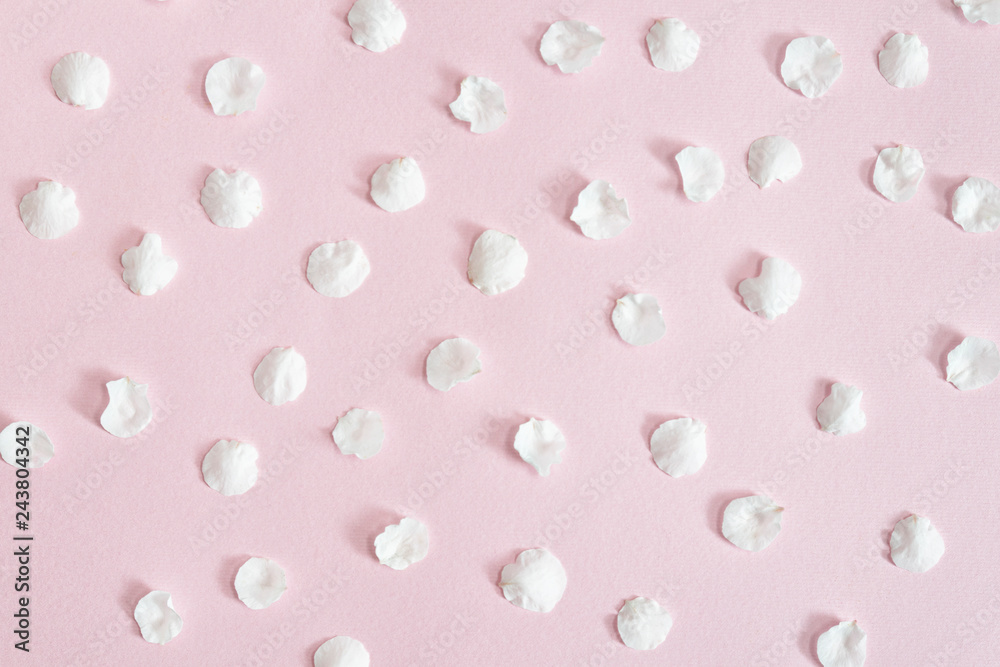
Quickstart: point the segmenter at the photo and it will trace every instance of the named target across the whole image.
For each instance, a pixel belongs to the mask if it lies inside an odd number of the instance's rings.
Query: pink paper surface
[[[0,665],[310,665],[316,647],[337,634],[361,640],[377,665],[816,665],[816,637],[837,621],[857,619],[868,634],[869,665],[992,665],[1000,648],[1000,502],[997,498],[1000,384],[961,393],[944,380],[945,355],[967,334],[1000,341],[1000,235],[966,233],[949,219],[951,194],[970,175],[1000,182],[1000,28],[968,23],[952,2],[537,2],[469,3],[399,0],[409,24],[401,44],[379,55],[352,44],[346,18],[351,2],[35,0],[3,9],[0,268],[1,421],[30,420],[53,438],[56,456],[32,475],[31,654],[13,650],[14,469],[1,465]],[[564,563],[570,584],[555,611],[542,615],[513,607],[497,587],[501,567],[534,546],[548,546]],[[488,298],[467,283],[465,264],[475,238],[488,227],[517,235],[530,256],[526,279],[509,293]],[[264,212],[245,230],[216,228],[197,204],[203,180],[215,167],[246,169],[264,188]],[[810,33],[828,36],[843,56],[844,73],[825,97],[811,101],[784,86],[778,70],[788,41]],[[305,259],[318,244],[348,238],[359,241],[372,262],[371,277],[345,300],[322,297],[305,281]],[[647,442],[658,423],[681,415],[708,424],[709,459],[697,475],[673,480],[653,465]],[[762,553],[742,552],[720,536],[721,513],[730,499],[767,492],[786,510],[779,538]],[[771,324],[746,310],[735,289],[769,255],[787,259],[804,277],[799,303]],[[250,59],[268,75],[255,112],[216,118],[202,89],[211,64],[235,54]],[[48,78],[61,56],[79,49],[104,58],[112,73],[105,107],[87,112],[58,102]],[[573,76],[543,65],[537,45],[548,24],[568,16],[598,26],[608,41],[593,66]],[[18,219],[19,198],[47,178],[76,191],[81,224],[59,241],[34,239]],[[243,497],[222,498],[201,479],[201,459],[218,439],[243,439],[259,448],[262,480]],[[614,240],[592,241],[567,219],[580,189],[594,178],[608,179],[628,202],[635,223]],[[896,520],[915,512],[932,518],[948,548],[936,568],[920,576],[901,570],[888,557],[888,536]],[[271,347],[291,345],[308,360],[309,386],[297,401],[275,409],[255,395],[251,372]],[[487,76],[503,86],[511,116],[499,132],[475,136],[447,110],[465,75]],[[120,255],[146,232],[157,232],[181,269],[162,293],[139,298],[121,280]],[[427,183],[427,199],[411,211],[388,215],[368,198],[368,179],[380,164],[403,154],[417,158]],[[100,428],[107,382],[125,376],[148,385],[156,419],[139,437],[121,441]],[[902,142],[922,150],[928,173],[910,203],[890,204],[870,184],[877,151]],[[666,643],[648,654],[625,648],[614,629],[617,608],[636,594],[658,599],[675,619]],[[684,73],[664,73],[651,65],[644,38],[655,17],[678,16],[703,37],[699,60]],[[427,353],[437,342],[460,334],[481,347],[484,372],[445,394],[429,388],[422,374]],[[629,291],[656,295],[668,322],[665,339],[642,349],[623,344],[609,322],[614,300]],[[781,133],[799,145],[805,167],[795,180],[760,191],[746,176],[746,153],[752,140]],[[930,77],[916,89],[895,90],[877,72],[877,52],[895,31],[915,32],[930,49]],[[711,202],[696,205],[684,197],[673,155],[687,144],[712,147],[726,163],[728,185]],[[430,527],[430,555],[404,572],[379,565],[371,545],[377,533],[408,514]],[[251,612],[232,590],[237,567],[250,556],[268,556],[286,568],[289,590],[272,608]],[[554,420],[569,441],[562,461],[543,479],[512,450],[515,428],[530,416]],[[329,435],[338,417],[354,406],[378,410],[385,420],[386,445],[367,462],[339,454]],[[863,388],[868,427],[839,439],[819,432],[814,411],[835,380]],[[185,627],[164,647],[144,643],[131,616],[137,600],[153,588],[169,591]]]

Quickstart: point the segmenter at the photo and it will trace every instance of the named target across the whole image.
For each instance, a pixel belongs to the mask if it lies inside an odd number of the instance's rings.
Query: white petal
[[[507,115],[503,90],[495,83],[486,77],[470,76],[462,81],[459,97],[448,106],[457,120],[469,122],[473,133],[481,134],[496,130],[505,122]]]
[[[427,526],[416,519],[409,517],[404,517],[399,524],[390,525],[376,538],[374,543],[376,555],[380,563],[396,570],[402,570],[426,557],[429,549],[429,536]]]
[[[887,199],[894,202],[904,202],[909,200],[915,195],[920,182],[924,176],[925,170],[921,154],[917,149],[907,146],[901,145],[884,149],[879,154],[874,171],[873,182],[877,190]]]
[[[625,602],[617,615],[617,626],[620,637],[625,645],[636,650],[651,650],[663,643],[671,629],[673,621],[669,613],[655,600],[643,597],[636,597]]]
[[[121,263],[124,268],[123,279],[134,293],[141,295],[152,295],[167,285],[176,275],[178,268],[177,261],[173,258],[165,255],[162,251],[162,240],[158,234],[146,233],[139,246],[130,248],[124,252],[121,258]]]
[[[800,154],[794,143],[789,138],[774,135],[762,137],[751,144],[748,155],[748,172],[750,179],[761,188],[766,188],[776,180],[786,183],[799,174],[803,166]]]
[[[895,526],[890,538],[890,549],[893,562],[902,569],[917,573],[926,572],[936,565],[944,553],[945,549],[943,538],[928,519],[914,514],[898,521]]]
[[[212,222],[220,227],[231,228],[244,228],[262,212],[262,190],[256,179],[244,171],[237,170],[229,174],[217,168],[206,179],[205,185],[201,191],[201,205]]]
[[[793,90],[799,90],[806,98],[817,98],[826,93],[840,75],[843,69],[841,57],[830,40],[821,36],[810,36],[793,39],[787,47],[784,60],[781,66],[781,74],[786,85]]]
[[[856,621],[845,621],[831,628],[822,634],[817,641],[817,655],[823,667],[863,667],[866,657],[866,646],[867,636],[865,632],[858,627]]]
[[[553,22],[542,37],[540,48],[540,54],[547,65],[557,65],[563,73],[576,73],[591,65],[594,59],[600,54],[604,39],[599,29],[577,20]]]
[[[1000,0],[954,0],[954,4],[962,10],[967,20],[974,23],[979,21],[983,21],[991,25],[995,25],[1000,24]]]
[[[134,618],[140,629],[143,638],[148,642],[162,645],[167,643],[180,633],[183,623],[181,617],[174,609],[170,593],[163,591],[152,591],[141,599],[137,604],[134,611]]]
[[[352,29],[352,38],[355,43],[373,52],[383,52],[399,43],[406,28],[406,20],[399,8],[389,0],[356,0],[347,16],[348,22]]]
[[[254,486],[258,479],[258,451],[253,445],[234,440],[230,441],[219,440],[209,451],[203,459],[202,468],[204,480],[209,487],[225,496],[239,495],[244,493]]]
[[[292,347],[274,347],[259,363],[253,375],[255,389],[262,399],[274,406],[278,406],[298,398],[305,388],[307,381],[307,372],[305,358]]]
[[[899,88],[907,88],[921,85],[926,79],[929,71],[928,54],[928,49],[916,35],[900,33],[896,33],[886,42],[885,46],[879,53],[879,70],[888,83]]]
[[[528,610],[546,613],[551,611],[562,598],[567,584],[567,575],[560,561],[546,549],[528,549],[519,554],[514,563],[506,565],[501,572],[500,586],[507,600],[513,604]]]
[[[701,469],[707,459],[706,425],[700,421],[685,417],[666,421],[659,426],[650,439],[651,453],[658,467],[666,473],[676,478],[695,473]]]
[[[346,636],[338,636],[327,641],[318,648],[314,655],[314,667],[369,667],[370,661],[370,655],[361,642]]]
[[[341,452],[346,455],[354,455],[361,459],[367,459],[372,457],[380,451],[384,440],[384,429],[381,415],[377,412],[357,408],[349,410],[344,416],[339,418],[332,434],[333,440]]]
[[[486,295],[494,295],[507,291],[518,285],[524,277],[528,259],[527,253],[515,237],[496,230],[486,230],[478,238],[469,257],[467,273],[471,283]]]
[[[345,240],[334,243],[325,243],[317,247],[310,255],[307,266],[307,279],[317,292],[325,296],[342,298],[352,293],[360,287],[370,273],[370,263],[361,246],[352,240]]]
[[[55,181],[43,181],[38,183],[36,189],[24,195],[19,205],[20,216],[26,228],[32,235],[42,239],[55,239],[64,235],[78,224],[80,214],[76,206],[75,194],[73,190]]]
[[[684,193],[693,202],[705,202],[710,200],[723,186],[725,179],[725,172],[723,164],[720,158],[715,152],[708,148],[691,146],[684,149],[675,156],[682,178]]]
[[[215,114],[220,116],[237,115],[256,108],[257,98],[265,82],[266,77],[262,69],[248,60],[240,57],[231,57],[215,63],[208,71],[205,82],[205,91]]]
[[[601,180],[594,180],[582,190],[578,198],[578,202],[571,214],[570,219],[578,225],[585,236],[594,239],[605,239],[617,236],[632,223],[625,198],[618,198],[614,189],[608,182]]]
[[[861,409],[862,391],[856,387],[838,383],[833,383],[830,395],[825,398],[817,408],[817,419],[822,430],[837,435],[849,435],[861,431],[866,425],[866,415]]]
[[[972,390],[991,384],[1000,375],[1000,353],[995,342],[987,339],[969,336],[948,353],[947,380],[960,390]]]
[[[1000,226],[1000,189],[990,181],[977,177],[970,177],[954,193],[952,203],[952,214],[955,221],[968,232],[979,233],[996,231]]]
[[[380,208],[389,212],[397,212],[408,210],[425,199],[426,189],[422,173],[416,161],[409,157],[402,157],[382,165],[376,170],[371,179],[371,189],[370,193],[373,200]]]
[[[612,314],[612,322],[623,341],[632,345],[641,346],[651,344],[661,339],[666,331],[666,327],[659,304],[654,296],[646,294],[627,294],[618,300]]]
[[[88,110],[99,108],[103,106],[107,98],[110,81],[110,72],[108,66],[102,59],[83,52],[74,52],[63,56],[52,69],[51,82],[56,95],[62,102],[75,106],[81,106]]]
[[[567,446],[566,439],[556,425],[550,421],[531,419],[520,425],[514,439],[514,447],[524,461],[532,465],[541,476],[548,476],[552,465],[561,462],[561,453]]]
[[[761,272],[758,277],[745,279],[739,285],[739,292],[749,310],[771,321],[779,315],[786,313],[799,297],[802,284],[801,275],[786,261],[775,257],[770,257],[763,260]]]
[[[724,512],[722,530],[724,537],[739,548],[750,551],[760,551],[773,542],[780,532],[783,508],[776,506],[770,498],[764,495],[756,495],[736,499],[730,502]]]
[[[480,351],[474,344],[463,338],[452,338],[442,342],[429,353],[426,362],[426,375],[428,383],[434,388],[443,391],[448,391],[458,383],[467,382],[483,369],[479,359]]]
[[[676,72],[685,70],[695,62],[700,46],[700,37],[695,31],[687,27],[683,21],[675,18],[667,18],[656,21],[650,29],[646,38],[647,45],[653,65],[662,70]]]
[[[54,456],[54,446],[47,434],[39,428],[28,422],[20,421],[10,424],[0,432],[0,457],[9,464],[16,467],[40,468]],[[27,456],[17,454],[17,450],[25,447],[29,450]],[[19,462],[27,459],[25,466],[21,466]]]
[[[287,589],[285,572],[278,564],[268,558],[254,557],[247,560],[240,568],[235,578],[234,586],[239,599],[250,609],[258,610],[266,608],[278,600]]]
[[[101,417],[100,421],[103,428],[112,435],[122,438],[132,437],[142,431],[152,421],[152,409],[147,396],[148,384],[135,384],[129,377],[106,383],[109,398],[109,402]]]

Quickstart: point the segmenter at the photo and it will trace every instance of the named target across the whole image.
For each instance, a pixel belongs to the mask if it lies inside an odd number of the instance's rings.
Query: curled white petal
[[[916,148],[901,145],[884,149],[879,153],[873,175],[873,182],[877,190],[887,199],[894,202],[904,202],[910,200],[916,193],[925,172],[924,162],[920,153]]]
[[[357,408],[349,410],[344,416],[339,418],[332,434],[333,439],[340,452],[346,455],[354,455],[361,459],[367,459],[377,454],[381,449],[384,439],[384,429],[381,415],[377,412]]]
[[[237,115],[256,108],[257,97],[264,85],[266,77],[262,69],[245,58],[232,57],[217,62],[208,71],[205,82],[205,91],[215,114],[220,116]]]
[[[152,591],[138,601],[134,611],[134,618],[141,632],[143,638],[148,642],[162,645],[167,643],[180,633],[183,623],[181,617],[174,609],[170,593],[163,591]]]
[[[36,189],[24,195],[19,204],[20,216],[28,232],[40,239],[54,239],[63,236],[78,224],[80,214],[76,204],[76,197],[73,190],[55,181],[43,181],[38,183]]]
[[[515,605],[528,610],[546,613],[551,611],[562,598],[567,584],[567,575],[561,562],[547,549],[540,548],[526,550],[520,553],[514,562],[505,566],[502,571],[500,585],[506,599]]]
[[[413,158],[407,157],[402,157],[380,166],[372,176],[370,193],[373,201],[381,208],[389,212],[398,212],[406,210],[421,202],[425,198],[426,190],[425,183],[419,166]]]
[[[996,231],[1000,226],[1000,188],[988,180],[978,177],[970,177],[954,193],[952,201],[952,215],[955,222],[968,232],[981,233]]]
[[[391,0],[356,0],[349,12],[347,18],[352,31],[352,40],[357,44],[373,52],[383,52],[399,43],[407,26],[404,15]]]
[[[605,239],[617,236],[631,224],[626,199],[618,197],[612,185],[602,180],[594,180],[581,191],[578,201],[569,218],[578,225],[585,236],[594,239]]]
[[[471,76],[464,79],[461,83],[460,96],[448,106],[457,120],[470,122],[470,128],[473,133],[481,134],[496,130],[505,122],[508,112],[505,104],[504,93],[500,86],[486,77]]]
[[[251,557],[239,569],[235,578],[234,587],[239,598],[248,608],[256,610],[265,609],[278,600],[287,589],[285,572],[279,565],[270,559],[258,557]]]
[[[675,156],[682,178],[684,193],[693,202],[706,202],[716,195],[723,185],[725,180],[725,170],[720,157],[709,148],[689,146],[682,150]]]
[[[742,549],[755,552],[763,549],[773,542],[780,532],[783,508],[776,506],[768,496],[756,495],[736,499],[730,502],[724,512],[722,530],[724,537],[736,546]]]
[[[279,406],[289,401],[295,400],[305,389],[307,382],[307,369],[304,357],[292,347],[275,347],[265,356],[255,369],[253,377],[255,389],[262,399],[274,406]]]
[[[616,305],[612,313],[612,322],[623,341],[632,345],[641,346],[651,344],[661,339],[666,332],[666,328],[661,309],[656,298],[648,294],[627,294],[616,301]]]
[[[954,5],[962,9],[964,15],[969,22],[974,22],[983,21],[987,24],[994,25],[1000,24],[1000,0],[954,0]]]
[[[225,496],[239,495],[246,492],[255,485],[258,479],[258,451],[252,444],[236,441],[219,440],[204,457],[202,465],[203,478],[209,487]]]
[[[10,424],[0,432],[0,458],[14,467],[40,468],[54,456],[54,446],[50,439],[44,431],[28,422],[20,421]],[[29,450],[27,456],[17,456],[17,450],[25,447]],[[21,466],[20,462],[26,459],[26,466]]]
[[[135,384],[129,377],[106,383],[109,398],[109,402],[100,419],[102,427],[108,432],[116,437],[127,438],[136,435],[146,427],[152,419],[152,409],[147,396],[148,384]]]
[[[837,435],[849,435],[861,431],[866,425],[866,415],[861,409],[862,391],[856,387],[842,384],[838,382],[832,385],[831,392],[820,404],[817,409],[817,419],[822,430]]]
[[[514,447],[524,461],[532,465],[541,476],[548,476],[552,465],[561,462],[561,452],[566,448],[567,444],[565,437],[553,422],[531,418],[528,421],[520,425],[514,439]]]
[[[463,338],[452,338],[444,341],[431,350],[426,361],[426,375],[428,383],[434,388],[443,391],[448,391],[458,383],[467,382],[483,369],[479,358],[480,350],[471,342]]]
[[[160,235],[153,233],[146,233],[139,246],[130,248],[123,253],[121,260],[123,268],[123,279],[134,293],[141,295],[152,295],[167,285],[176,275],[179,266],[175,259],[164,254],[162,250],[162,241]]]
[[[781,74],[786,85],[793,90],[799,90],[806,98],[817,98],[826,93],[843,71],[842,59],[831,41],[823,36],[809,36],[793,39],[787,47],[784,60],[781,66]]]
[[[651,452],[655,462],[660,469],[673,477],[680,477],[698,472],[707,460],[707,450],[706,425],[700,421],[685,417],[669,420],[661,424],[653,434],[650,441]]]
[[[817,640],[817,655],[823,667],[863,667],[866,657],[866,650],[867,634],[858,626],[856,621],[844,621],[824,632]]]
[[[890,551],[893,562],[899,567],[910,572],[920,573],[928,571],[938,563],[945,550],[944,540],[929,519],[914,514],[899,520],[896,524],[890,538]]]
[[[799,297],[802,284],[801,275],[787,262],[779,258],[770,257],[763,260],[760,276],[743,280],[739,285],[739,292],[749,310],[771,321],[779,315],[786,313]]]
[[[686,26],[684,22],[676,18],[665,18],[654,22],[647,35],[646,40],[647,45],[653,65],[659,69],[672,72],[677,72],[685,70],[695,62],[700,48],[700,37],[695,31]]]
[[[362,643],[355,639],[345,636],[338,636],[327,641],[318,648],[314,655],[314,667],[370,667],[370,655]]]
[[[429,549],[429,535],[427,526],[418,520],[411,517],[405,517],[397,524],[387,526],[383,532],[374,541],[375,551],[380,563],[396,570],[402,570],[426,557]]]
[[[306,275],[308,280],[317,292],[325,296],[341,298],[349,295],[359,288],[370,273],[370,262],[359,244],[351,240],[345,240],[340,242],[320,244],[309,256]]]
[[[886,42],[885,47],[878,53],[880,72],[887,82],[896,87],[903,88],[918,86],[926,80],[929,70],[928,49],[916,35],[900,33],[896,33]]]
[[[947,380],[960,390],[972,390],[991,384],[1000,374],[1000,353],[995,342],[987,339],[969,336],[948,353],[948,363],[946,372]]]
[[[777,180],[785,183],[799,174],[803,166],[800,154],[795,144],[786,137],[774,135],[760,138],[751,144],[748,155],[748,172],[750,179],[762,189],[767,187]]]
[[[577,73],[589,66],[600,53],[605,40],[597,28],[577,20],[555,21],[547,30],[541,41],[540,54],[547,65],[557,65],[563,73]]]
[[[496,230],[486,230],[479,237],[475,243],[468,261],[467,275],[471,283],[486,295],[494,295],[507,291],[518,285],[524,277],[527,265],[528,255],[516,237]]]
[[[89,110],[102,107],[107,98],[110,81],[110,72],[106,63],[100,58],[84,52],[74,52],[63,56],[51,70],[51,82],[55,93],[62,102]]]
[[[637,650],[652,650],[664,642],[672,627],[673,621],[671,616],[656,600],[643,597],[636,597],[625,602],[617,616],[617,628],[624,645]]]
[[[237,170],[229,174],[216,168],[206,179],[205,185],[201,191],[201,205],[212,222],[220,227],[231,228],[244,228],[262,212],[262,192],[258,181],[246,172]]]

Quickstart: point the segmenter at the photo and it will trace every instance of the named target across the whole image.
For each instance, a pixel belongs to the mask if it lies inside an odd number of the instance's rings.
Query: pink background
[[[32,421],[54,439],[56,458],[32,474],[32,665],[307,665],[319,643],[342,633],[363,641],[377,665],[816,665],[815,639],[835,621],[856,619],[868,633],[871,665],[992,665],[1000,645],[1000,502],[997,498],[1000,384],[965,394],[943,381],[944,355],[967,334],[1000,340],[1000,234],[968,235],[950,220],[950,195],[972,174],[999,182],[1000,28],[969,24],[949,0],[885,2],[455,2],[400,0],[409,25],[400,46],[378,55],[353,45],[345,18],[351,1],[182,0],[117,2],[38,0],[4,8],[0,78],[5,84],[0,160],[2,225],[0,419]],[[544,544],[562,560],[570,578],[565,597],[550,615],[510,606],[496,585],[501,567],[522,550]],[[527,278],[510,293],[486,298],[464,278],[473,239],[489,227],[517,234],[530,256]],[[265,211],[246,230],[217,229],[198,206],[199,188],[214,167],[245,168],[263,185]],[[808,33],[828,36],[843,55],[844,73],[825,97],[811,101],[784,86],[778,72],[786,43]],[[346,300],[321,297],[304,279],[306,257],[317,244],[347,238],[360,242],[372,262],[368,282]],[[710,459],[698,475],[673,480],[652,464],[647,439],[661,421],[684,414],[708,424]],[[213,116],[202,87],[209,65],[233,54],[248,57],[268,74],[257,110],[232,119]],[[781,536],[763,553],[743,553],[720,536],[721,511],[732,498],[762,491],[786,508]],[[102,56],[113,72],[108,104],[91,113],[59,103],[48,81],[54,62],[76,49]],[[771,254],[788,260],[804,276],[801,299],[772,324],[745,310],[735,288]],[[244,497],[226,499],[204,485],[199,466],[211,444],[224,437],[256,444],[265,478]],[[537,46],[548,23],[568,16],[599,26],[608,42],[593,66],[571,77],[543,64]],[[40,241],[18,220],[17,201],[44,178],[75,189],[82,222],[62,240]],[[628,201],[635,223],[614,241],[587,240],[567,218],[580,189],[593,178],[607,179]],[[99,427],[108,381],[127,375],[149,385],[157,420],[137,439],[117,440]],[[301,399],[276,409],[254,394],[251,371],[270,348],[290,344],[304,354],[311,375]],[[912,511],[931,517],[948,550],[935,569],[917,576],[892,565],[886,541],[895,522]],[[402,154],[417,157],[427,182],[428,198],[411,211],[389,215],[370,202],[367,180],[378,165]],[[498,132],[477,137],[448,113],[462,77],[488,75],[504,88],[511,117]],[[635,594],[656,597],[676,620],[665,645],[648,654],[625,648],[614,631],[616,609]],[[878,150],[899,142],[921,149],[928,171],[913,201],[892,205],[873,190],[871,174]],[[676,75],[652,68],[643,39],[654,17],[679,16],[702,35],[701,54],[692,69]],[[181,271],[161,294],[138,298],[121,281],[120,255],[156,231]],[[877,71],[877,51],[896,30],[916,32],[930,49],[931,77],[916,90],[892,89]],[[647,349],[626,346],[609,323],[614,299],[629,291],[654,293],[665,312],[667,336]],[[806,166],[796,180],[760,191],[745,175],[747,146],[766,134],[785,134],[797,143]],[[425,354],[439,341],[458,334],[481,347],[484,373],[444,394],[423,379]],[[429,558],[401,573],[377,564],[371,541],[405,513],[421,518],[432,532]],[[686,144],[712,147],[726,163],[727,188],[706,205],[684,199],[673,155]],[[231,587],[238,566],[252,554],[273,558],[287,570],[289,591],[267,611],[247,610]],[[367,462],[339,454],[329,435],[338,417],[353,406],[381,411],[388,435],[382,453]],[[514,430],[530,416],[553,420],[569,439],[563,462],[542,479],[511,448]],[[814,411],[834,380],[862,387],[869,426],[857,436],[820,437]],[[185,629],[165,647],[144,643],[130,614],[151,588],[171,591]],[[12,558],[0,556],[0,664],[29,664],[12,650]],[[13,533],[13,469],[2,465],[3,536]]]

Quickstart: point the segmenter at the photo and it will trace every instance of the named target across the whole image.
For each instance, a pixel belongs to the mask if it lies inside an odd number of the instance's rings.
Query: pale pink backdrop
[[[400,46],[376,55],[351,43],[347,0],[282,3],[261,0],[34,0],[3,9],[0,268],[0,419],[32,421],[51,435],[57,455],[32,477],[32,653],[13,652],[10,548],[0,548],[0,663],[43,665],[309,665],[319,643],[342,633],[363,641],[377,665],[816,665],[815,639],[835,621],[856,619],[869,634],[869,665],[984,665],[994,663],[1000,643],[999,384],[963,394],[943,380],[944,355],[966,334],[1000,340],[1000,234],[966,234],[949,219],[951,193],[971,174],[1000,182],[1000,28],[968,23],[949,0],[885,2],[471,2],[399,0],[409,24]],[[546,545],[564,562],[570,583],[557,609],[543,616],[509,605],[497,585],[499,570],[521,550]],[[464,265],[476,235],[490,227],[517,234],[530,256],[527,279],[510,293],[488,298],[467,283]],[[198,206],[198,190],[215,167],[246,169],[263,185],[265,211],[246,230],[217,229]],[[786,43],[808,33],[828,36],[843,56],[844,73],[825,97],[811,101],[784,86],[778,71]],[[325,299],[304,281],[305,260],[317,243],[358,240],[372,261],[368,282],[346,300]],[[683,414],[707,423],[710,457],[698,475],[673,480],[652,464],[647,439],[660,421]],[[742,552],[720,536],[721,511],[732,498],[763,491],[787,508],[782,535],[763,553]],[[232,119],[213,116],[202,86],[211,63],[233,55],[248,57],[268,74],[257,110]],[[803,274],[802,297],[788,314],[769,324],[744,308],[735,289],[769,254],[785,258]],[[102,56],[113,73],[108,104],[90,113],[58,102],[48,81],[53,63],[76,49]],[[44,179],[57,179],[77,192],[80,226],[56,242],[32,238],[18,219],[18,199]],[[244,497],[226,499],[203,484],[200,459],[221,438],[251,441],[260,450],[263,481]],[[599,26],[608,42],[593,66],[574,76],[544,65],[537,46],[548,23],[568,16]],[[628,201],[635,223],[615,240],[590,241],[567,218],[580,189],[593,178],[607,179]],[[888,558],[887,537],[897,519],[915,511],[931,518],[948,545],[940,565],[920,576],[898,569]],[[149,385],[157,419],[138,439],[119,440],[100,428],[106,382],[126,375]],[[427,182],[427,199],[408,213],[386,214],[367,198],[368,178],[379,164],[402,154],[417,157]],[[301,399],[276,409],[254,394],[251,372],[270,347],[290,345],[305,355],[310,381]],[[161,294],[138,298],[121,281],[120,255],[146,232],[158,232],[181,271]],[[506,91],[510,120],[495,134],[475,136],[447,110],[465,75],[489,76]],[[624,599],[655,596],[674,616],[674,628],[659,650],[641,654],[620,644],[613,619]],[[922,150],[928,172],[913,201],[889,204],[870,185],[877,151],[901,142]],[[656,294],[666,316],[667,336],[647,349],[625,346],[609,323],[614,299],[630,290]],[[702,35],[701,54],[692,69],[676,75],[653,68],[643,41],[653,19],[677,15]],[[799,146],[806,167],[796,180],[760,191],[745,175],[747,146],[766,134],[785,134]],[[458,334],[480,345],[484,372],[446,394],[429,388],[421,371],[430,347]],[[930,78],[916,90],[892,89],[877,72],[877,52],[892,33],[916,32],[930,50]],[[727,165],[727,188],[706,205],[684,199],[673,155],[686,144],[712,147]],[[404,514],[419,517],[431,530],[431,555],[404,572],[378,565],[371,541]],[[511,449],[513,432],[530,415],[555,421],[569,439],[563,462],[543,479]],[[382,453],[366,462],[340,455],[329,436],[337,418],[353,406],[381,411],[388,435]],[[232,591],[235,571],[252,554],[273,558],[287,570],[289,590],[271,609],[251,612]],[[857,436],[820,438],[814,410],[835,380],[862,387],[869,426]],[[185,624],[180,636],[164,647],[144,643],[130,614],[150,589],[168,590]],[[13,534],[13,468],[2,465],[3,536]]]

